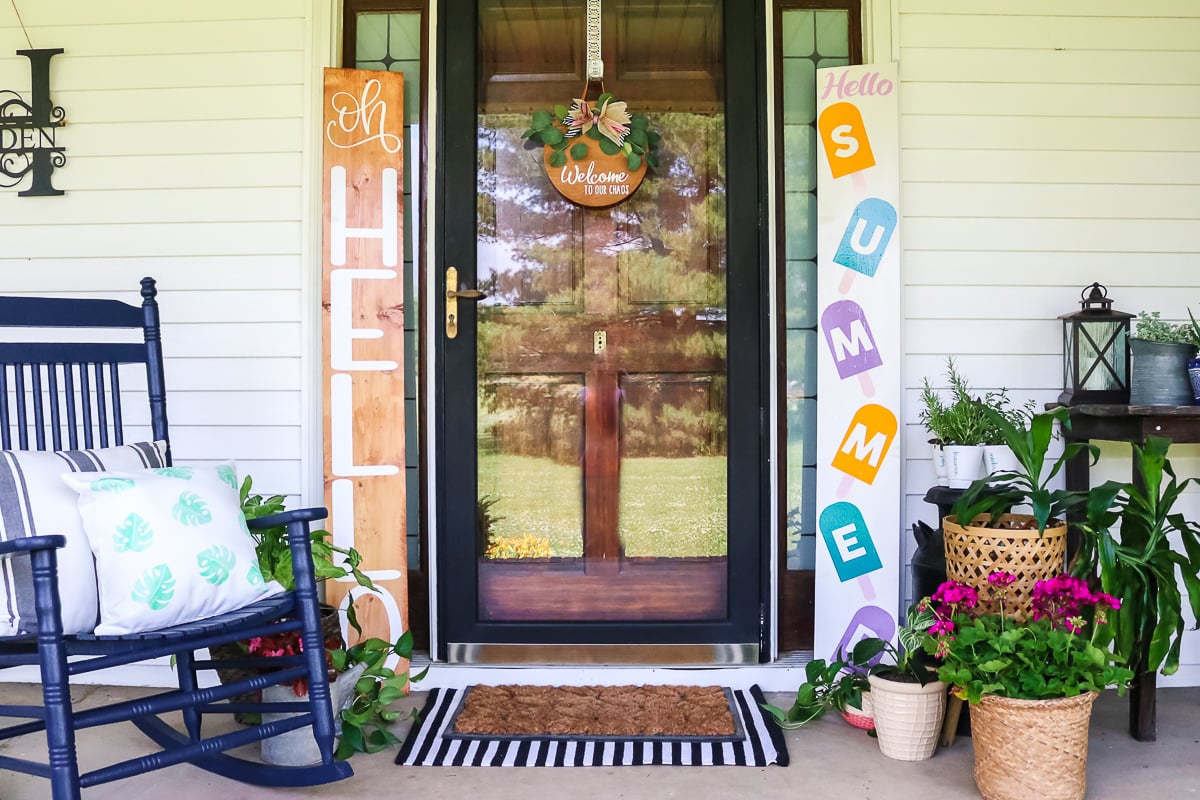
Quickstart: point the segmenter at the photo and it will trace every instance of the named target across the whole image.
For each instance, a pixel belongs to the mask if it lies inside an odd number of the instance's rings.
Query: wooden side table
[[[1152,435],[1167,436],[1173,443],[1186,444],[1200,443],[1200,406],[1081,405],[1069,407],[1071,429],[1064,434],[1067,441],[1086,442],[1090,440],[1115,441],[1144,444],[1146,437]],[[1137,741],[1154,741],[1156,737],[1156,672],[1150,671],[1136,675],[1130,691],[1129,732]],[[1086,491],[1090,488],[1090,466],[1087,452],[1083,451],[1067,462],[1065,469],[1066,489]],[[1140,483],[1135,464],[1132,478]]]

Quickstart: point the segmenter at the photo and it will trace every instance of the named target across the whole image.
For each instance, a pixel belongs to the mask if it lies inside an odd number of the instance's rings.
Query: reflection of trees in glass
[[[639,189],[628,200],[610,209],[586,210],[571,203],[556,192],[546,177],[541,148],[519,138],[529,121],[526,114],[481,115],[479,122],[478,190],[479,282],[492,296],[487,303],[516,306],[532,303],[577,303],[578,270],[583,256],[582,237],[586,219],[611,218],[611,232],[597,245],[600,253],[617,256],[626,298],[635,303],[702,305],[716,307],[724,305],[725,213],[723,117],[684,113],[656,114],[652,123],[663,133],[658,170],[650,171]]]

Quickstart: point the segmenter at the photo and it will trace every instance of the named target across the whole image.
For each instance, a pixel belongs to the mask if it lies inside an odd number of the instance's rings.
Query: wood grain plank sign
[[[363,556],[362,568],[381,590],[373,594],[349,580],[327,583],[327,601],[344,609],[352,592],[363,635],[394,641],[407,629],[407,583],[403,337],[403,73],[328,68],[324,72],[322,135],[323,147],[323,320],[324,474],[326,502],[332,513],[328,521],[336,546],[356,548]]]

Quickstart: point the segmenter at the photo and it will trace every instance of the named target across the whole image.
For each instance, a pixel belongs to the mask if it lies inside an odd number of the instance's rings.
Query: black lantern
[[[1081,291],[1081,310],[1059,316],[1063,323],[1064,390],[1059,398],[1060,405],[1101,404],[1128,404],[1130,396],[1129,380],[1130,370],[1129,340],[1130,322],[1134,315],[1112,309],[1112,301],[1107,296],[1105,287],[1097,282]]]

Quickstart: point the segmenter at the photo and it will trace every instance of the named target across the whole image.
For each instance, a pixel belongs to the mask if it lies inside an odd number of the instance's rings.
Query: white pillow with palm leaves
[[[163,628],[203,619],[237,609],[283,589],[278,584],[265,582],[258,565],[254,544],[241,511],[236,471],[231,464],[188,467],[171,467],[130,472],[108,472],[63,475],[63,480],[79,494],[79,512],[95,559],[99,591],[100,623],[94,631],[101,635],[119,635]]]

